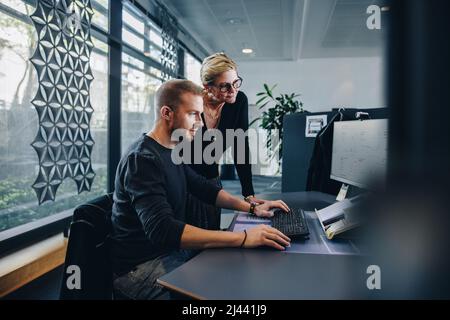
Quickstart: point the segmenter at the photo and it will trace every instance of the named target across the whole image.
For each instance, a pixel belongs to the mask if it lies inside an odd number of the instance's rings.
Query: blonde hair
[[[203,60],[200,72],[202,84],[206,85],[212,83],[218,76],[224,72],[231,70],[237,70],[237,66],[235,62],[224,53],[220,51],[219,53],[215,53],[207,57]]]

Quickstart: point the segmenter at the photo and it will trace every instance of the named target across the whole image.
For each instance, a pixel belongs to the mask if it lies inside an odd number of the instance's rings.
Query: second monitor
[[[387,153],[388,123],[387,119],[342,121],[334,123],[331,170],[330,178],[343,183],[366,189],[372,189],[372,182],[376,182],[378,186],[384,186],[386,178],[387,164]]]

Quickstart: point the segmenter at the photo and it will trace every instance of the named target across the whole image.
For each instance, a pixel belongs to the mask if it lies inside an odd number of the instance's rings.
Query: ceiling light
[[[230,25],[237,25],[242,24],[242,19],[238,18],[230,18],[226,20],[226,23]]]
[[[244,48],[243,50],[242,48],[242,53],[246,54],[250,54],[253,53],[253,49],[249,48]]]
[[[390,7],[388,6],[383,6],[382,8],[381,6],[381,11],[385,12],[390,10]]]

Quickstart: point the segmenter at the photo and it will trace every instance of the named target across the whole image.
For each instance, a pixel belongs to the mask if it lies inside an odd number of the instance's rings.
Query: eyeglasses
[[[232,87],[235,89],[237,89],[241,87],[243,80],[241,77],[239,77],[232,83],[220,83],[220,84],[216,86],[219,90],[220,92],[225,93],[231,91]]]

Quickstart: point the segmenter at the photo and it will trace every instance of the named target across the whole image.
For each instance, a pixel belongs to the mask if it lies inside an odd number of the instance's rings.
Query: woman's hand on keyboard
[[[285,212],[289,212],[290,210],[286,203],[285,203],[281,200],[278,200],[274,201],[267,201],[262,204],[256,206],[254,210],[254,212],[257,216],[262,217],[272,217],[274,209],[281,209],[285,211]]]
[[[247,237],[243,246],[245,248],[253,248],[261,246],[267,246],[272,247],[279,250],[285,250],[285,246],[289,246],[290,242],[290,238],[285,235],[278,230],[267,225],[262,224],[255,227],[247,230]]]

